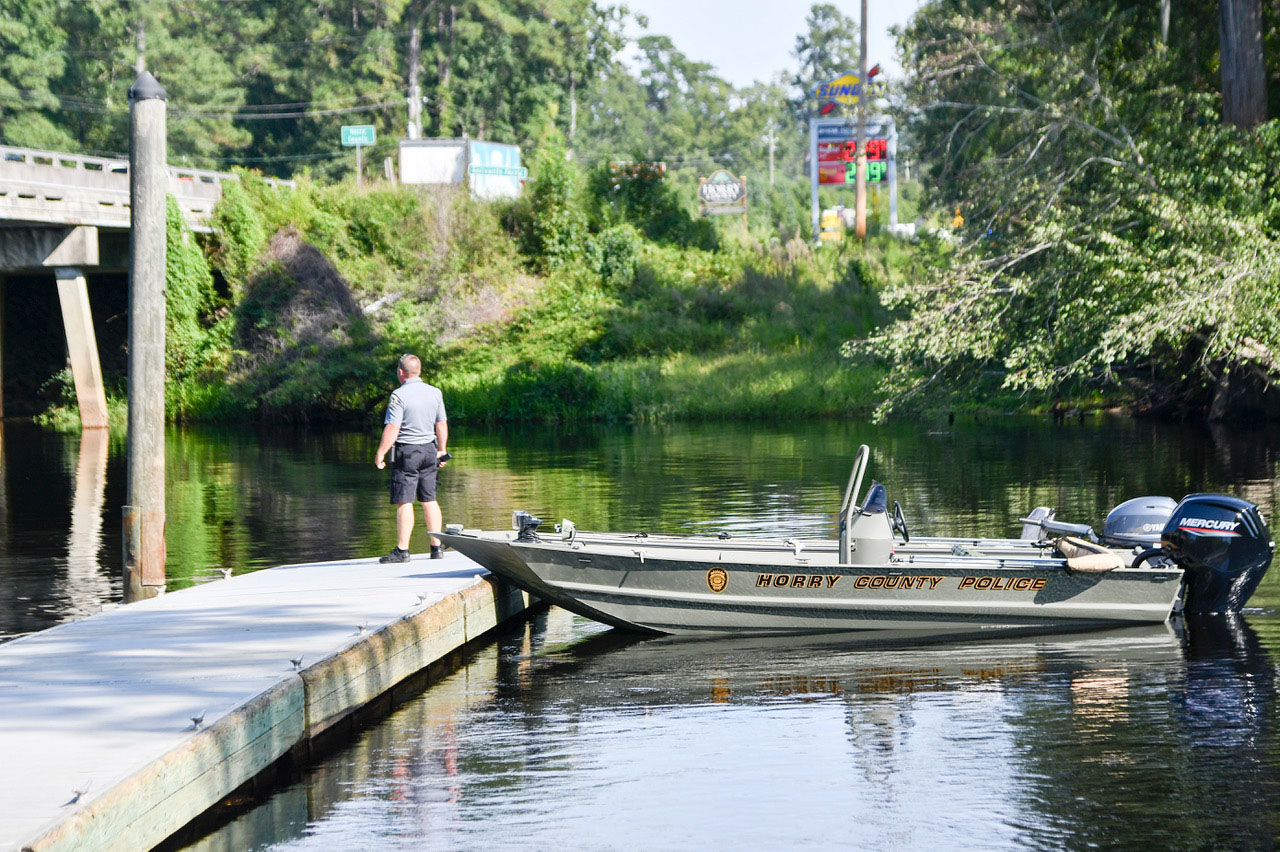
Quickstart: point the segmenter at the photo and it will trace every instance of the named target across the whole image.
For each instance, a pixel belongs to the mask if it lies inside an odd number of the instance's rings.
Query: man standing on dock
[[[423,504],[424,520],[429,532],[441,531],[442,513],[436,498],[437,472],[449,457],[446,451],[448,432],[446,415],[441,390],[422,381],[420,358],[406,353],[398,360],[397,377],[401,384],[391,395],[385,414],[383,434],[375,456],[375,464],[378,469],[386,468],[385,456],[394,447],[390,483],[390,502],[396,506],[398,544],[390,553],[379,560],[383,563],[408,562],[410,557],[409,544],[414,521],[413,502],[415,498]],[[441,542],[433,536],[431,540],[431,559],[442,558]]]

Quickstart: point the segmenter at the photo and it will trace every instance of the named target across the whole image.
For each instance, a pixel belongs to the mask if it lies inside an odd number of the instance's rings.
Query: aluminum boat
[[[899,502],[889,503],[886,487],[875,481],[858,500],[870,454],[866,444],[859,448],[840,511],[838,536],[835,540],[677,536],[579,531],[569,519],[555,526],[555,535],[537,532],[543,523],[526,511],[513,512],[513,531],[480,531],[450,525],[439,537],[448,545],[539,598],[595,620],[619,627],[663,634],[763,634],[879,630],[928,632],[1020,628],[1046,629],[1165,622],[1178,608],[1190,613],[1239,612],[1270,565],[1275,545],[1256,504],[1226,495],[1192,494],[1177,502],[1165,497],[1140,497],[1113,508],[1100,535],[1089,526],[1059,522],[1050,508],[1038,507],[1025,518],[1020,539],[912,537]]]

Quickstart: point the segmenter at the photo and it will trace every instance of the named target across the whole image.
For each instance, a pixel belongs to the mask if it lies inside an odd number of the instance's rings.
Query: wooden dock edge
[[[173,750],[117,784],[45,830],[21,849],[25,852],[95,849],[129,851],[156,847],[289,754],[306,753],[313,742],[338,733],[338,725],[406,681],[529,608],[536,598],[490,575],[472,585],[353,641],[349,646],[299,672],[285,674],[280,681],[197,732]]]

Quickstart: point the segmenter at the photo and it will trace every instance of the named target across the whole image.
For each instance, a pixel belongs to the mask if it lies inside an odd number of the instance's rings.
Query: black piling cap
[[[167,101],[167,93],[163,86],[146,70],[140,72],[128,92],[128,97],[131,102],[140,100],[155,99]]]

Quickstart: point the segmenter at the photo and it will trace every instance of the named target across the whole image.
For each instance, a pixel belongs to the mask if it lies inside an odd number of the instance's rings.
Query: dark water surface
[[[198,849],[580,849],[790,848],[856,844],[908,848],[1270,847],[1280,824],[1280,744],[1276,740],[1276,666],[1280,651],[1280,579],[1267,576],[1244,619],[1179,627],[881,646],[862,639],[701,641],[639,640],[556,610],[507,631],[454,673],[306,773],[195,844]],[[1272,520],[1280,486],[1280,434],[1274,431],[1214,431],[1107,420],[1065,425],[1013,419],[942,426],[923,424],[722,425],[481,433],[456,425],[440,493],[446,521],[505,528],[514,507],[590,529],[827,536],[858,444],[873,446],[871,475],[886,483],[919,534],[1016,535],[1016,518],[1037,504],[1057,505],[1060,519],[1100,523],[1108,508],[1131,496],[1217,490],[1253,499]],[[394,531],[381,475],[370,466],[374,434],[185,432],[170,434],[168,468],[169,576],[175,587],[281,563],[377,554],[391,547]],[[123,445],[95,446],[6,422],[0,468],[0,638],[37,630],[119,599]]]

